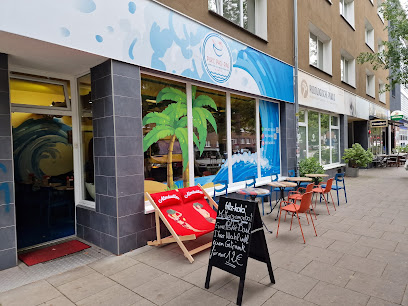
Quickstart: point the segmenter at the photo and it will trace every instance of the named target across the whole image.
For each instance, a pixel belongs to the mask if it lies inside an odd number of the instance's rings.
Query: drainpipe
[[[300,157],[300,152],[298,138],[299,127],[298,124],[299,113],[298,90],[298,27],[297,4],[297,0],[293,0],[294,9],[293,14],[294,12],[294,18],[293,22],[294,30],[294,91],[295,113],[295,128],[296,150],[295,160],[296,166],[296,175],[300,177],[298,164]]]

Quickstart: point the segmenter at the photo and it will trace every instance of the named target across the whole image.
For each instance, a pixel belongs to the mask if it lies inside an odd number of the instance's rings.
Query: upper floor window
[[[265,39],[267,38],[267,0],[208,0],[208,9],[222,16],[237,25]]]
[[[375,98],[375,78],[374,74],[370,71],[366,70],[366,94],[374,98]]]
[[[326,34],[319,29],[314,26],[315,25],[310,24],[309,43],[309,61],[310,65],[314,66],[319,69],[329,74],[333,73],[332,72],[331,59],[331,51],[332,47],[331,40]]]
[[[355,60],[349,53],[344,50],[341,50],[341,80],[346,83],[354,87],[355,87]]]
[[[386,103],[386,96],[385,89],[385,85],[380,79],[379,81],[379,98],[380,102]]]
[[[354,28],[354,0],[340,0],[340,15],[342,15],[349,24]]]
[[[383,23],[384,23],[384,17],[381,9],[383,1],[384,0],[377,0],[377,11],[378,15]]]
[[[365,23],[365,42],[374,52],[374,30],[372,26],[366,18]]]

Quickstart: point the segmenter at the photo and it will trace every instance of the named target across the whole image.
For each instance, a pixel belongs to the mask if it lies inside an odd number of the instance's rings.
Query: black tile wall
[[[11,118],[9,95],[8,66],[8,55],[0,53],[0,270],[6,269],[17,265],[15,216],[14,193],[12,149]]]
[[[295,113],[295,105],[290,103],[285,103],[281,102],[280,105],[280,109],[281,131],[280,135],[281,139],[281,163],[282,175],[287,175],[289,170],[296,168],[296,161],[295,157],[296,153],[296,138]]]
[[[93,105],[94,150],[96,174],[95,178],[96,198],[96,209],[93,211],[83,207],[77,208],[77,214],[78,232],[87,240],[115,254],[120,254],[146,244],[147,239],[152,239],[151,234],[155,232],[153,220],[154,214],[144,215],[144,176],[143,172],[144,162],[142,143],[141,100],[140,91],[140,72],[139,67],[116,61],[110,60],[90,70],[91,72]]]

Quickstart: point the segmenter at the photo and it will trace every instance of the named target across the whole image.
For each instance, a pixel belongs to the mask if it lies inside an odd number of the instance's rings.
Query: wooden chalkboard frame
[[[210,255],[205,284],[205,288],[209,289],[212,268],[216,267],[239,277],[240,279],[237,298],[237,305],[241,305],[246,274],[247,264],[249,257],[262,262],[266,263],[271,283],[275,284],[275,280],[266,241],[258,205],[255,201],[248,201],[222,196],[224,197],[220,197],[218,211]],[[243,214],[242,209],[246,209],[243,217],[250,222],[248,229],[242,227],[242,232],[248,230],[249,237],[246,245],[248,246],[245,252],[237,255],[232,250],[233,256],[229,250],[227,257],[228,261],[222,262],[212,254],[217,254],[217,247],[223,247],[222,241],[227,235],[226,225],[227,221],[226,205],[228,205],[230,216],[234,215],[238,210],[240,214]],[[238,222],[232,223],[228,224],[235,224]],[[240,249],[239,245],[236,249]],[[235,267],[231,266],[231,262]],[[232,207],[232,202],[235,205]],[[238,256],[243,255],[243,257]]]

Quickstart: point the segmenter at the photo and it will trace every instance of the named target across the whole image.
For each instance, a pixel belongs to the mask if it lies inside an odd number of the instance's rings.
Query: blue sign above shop
[[[60,1],[56,4],[55,0],[42,0],[41,5],[31,0],[2,0],[0,14],[0,30],[34,38],[145,67],[221,86],[227,88],[289,102],[294,102],[293,81],[293,67],[278,60],[219,33],[168,8],[150,0],[129,0],[103,1],[86,0]]]

